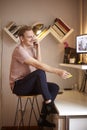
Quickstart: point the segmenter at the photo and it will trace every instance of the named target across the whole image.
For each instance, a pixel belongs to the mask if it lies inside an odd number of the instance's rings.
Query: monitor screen
[[[87,34],[82,35],[76,36],[76,52],[79,53],[87,53]]]

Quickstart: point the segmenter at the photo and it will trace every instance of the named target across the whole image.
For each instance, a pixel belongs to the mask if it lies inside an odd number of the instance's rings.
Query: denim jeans
[[[15,81],[14,90],[13,88],[13,93],[15,93],[17,95],[28,95],[37,94],[41,94],[43,96],[44,100],[49,100],[50,98],[53,102],[54,100],[55,99],[57,94],[58,94],[59,86],[57,84],[49,82],[47,82],[45,71],[39,69],[31,73],[22,79],[20,80]]]

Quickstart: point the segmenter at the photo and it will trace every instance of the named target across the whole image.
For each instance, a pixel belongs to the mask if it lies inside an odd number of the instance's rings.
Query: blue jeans
[[[13,93],[15,93],[17,95],[28,95],[37,94],[41,94],[43,96],[44,100],[49,100],[50,98],[53,102],[56,97],[58,93],[59,87],[57,84],[53,83],[47,82],[45,71],[39,69],[31,73],[22,79],[20,80],[15,81],[14,90],[13,88]]]

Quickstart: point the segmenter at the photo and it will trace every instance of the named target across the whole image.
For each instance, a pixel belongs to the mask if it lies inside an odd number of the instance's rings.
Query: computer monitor
[[[86,53],[87,53],[87,34],[82,34],[84,35],[80,35],[76,36],[76,52],[81,54]]]

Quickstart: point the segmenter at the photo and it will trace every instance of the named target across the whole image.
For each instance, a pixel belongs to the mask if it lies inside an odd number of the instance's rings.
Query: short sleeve
[[[13,55],[14,59],[15,57],[17,61],[22,63],[22,65],[25,61],[26,60],[30,58],[31,57],[28,53],[24,48],[20,46],[21,47],[17,47],[14,52]]]

